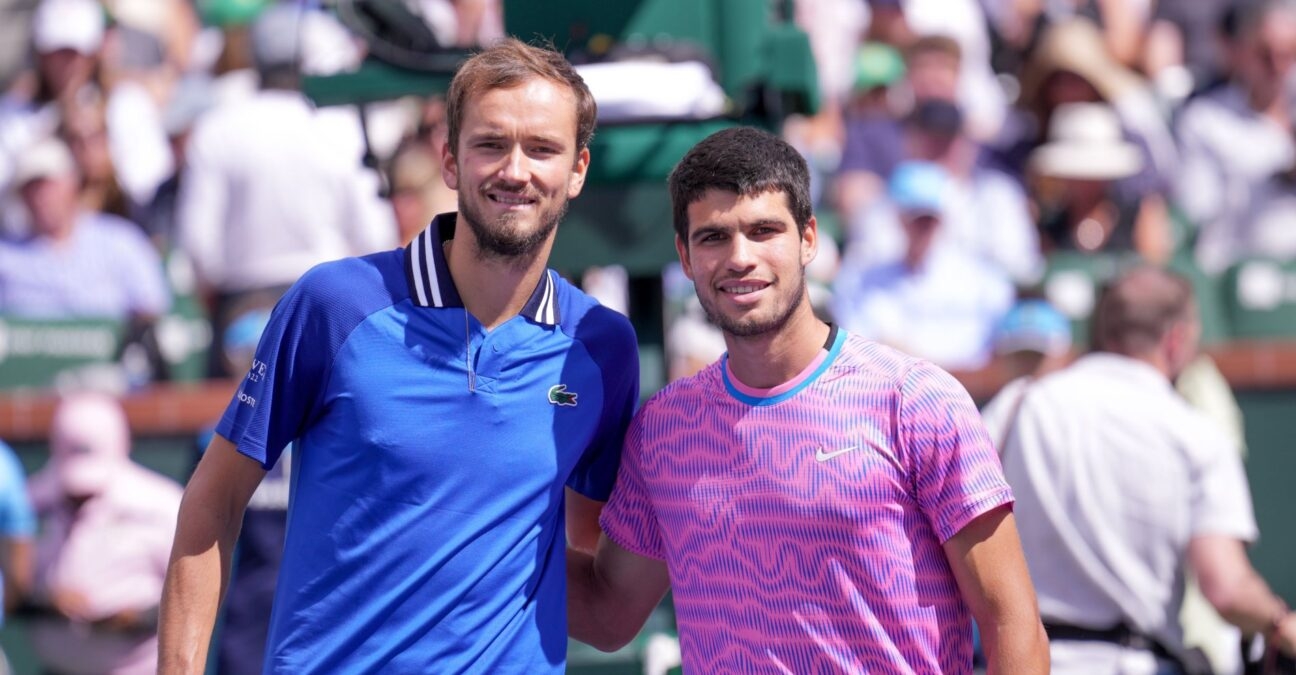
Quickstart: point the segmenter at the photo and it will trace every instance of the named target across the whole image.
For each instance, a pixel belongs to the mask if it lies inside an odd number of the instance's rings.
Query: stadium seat
[[[1296,337],[1296,261],[1282,261],[1263,259],[1249,259],[1233,265],[1223,276],[1223,296],[1234,338],[1258,340]]]

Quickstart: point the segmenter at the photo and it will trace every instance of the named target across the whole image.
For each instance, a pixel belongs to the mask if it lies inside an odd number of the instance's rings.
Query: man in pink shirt
[[[157,673],[157,611],[182,492],[177,483],[130,461],[130,432],[124,412],[117,400],[102,394],[78,393],[64,399],[56,410],[51,433],[50,459],[45,468],[31,478],[27,487],[42,526],[36,546],[36,579],[29,609],[39,611],[29,630],[33,646],[47,671],[72,675],[86,673],[125,675]]]
[[[627,436],[618,483],[601,517],[604,533],[595,556],[568,551],[569,623],[572,636],[602,649],[615,649],[633,637],[669,587],[673,588],[684,668],[687,672],[777,672],[972,673],[972,618],[979,624],[991,673],[1044,673],[1048,667],[1048,647],[1011,512],[1012,496],[972,400],[951,376],[928,363],[850,334],[817,320],[807,299],[803,268],[815,257],[818,233],[810,208],[807,166],[795,150],[777,137],[751,128],[733,128],[712,135],[688,152],[669,178],[679,257],[710,320],[723,330],[728,351],[718,362],[665,388],[641,409]]]

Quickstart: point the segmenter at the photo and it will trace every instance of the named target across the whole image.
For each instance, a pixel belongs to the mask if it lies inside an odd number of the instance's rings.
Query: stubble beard
[[[806,286],[804,273],[802,273],[791,300],[783,310],[767,320],[751,319],[735,319],[715,310],[713,304],[702,300],[702,295],[698,296],[708,320],[728,335],[745,338],[754,337],[782,329],[806,300]]]
[[[461,220],[466,222],[472,231],[477,243],[478,253],[484,258],[510,260],[528,257],[536,253],[550,237],[567,212],[569,201],[564,195],[560,204],[541,215],[539,225],[531,232],[519,232],[515,224],[520,215],[511,213],[501,214],[488,226],[488,219],[473,205],[467,202],[461,194],[458,206]]]

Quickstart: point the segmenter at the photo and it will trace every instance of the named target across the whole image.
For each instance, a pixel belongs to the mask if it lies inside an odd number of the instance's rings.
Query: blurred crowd
[[[826,103],[823,112],[788,129],[822,175],[822,208],[839,216],[842,263],[833,276],[830,312],[842,325],[959,370],[980,369],[992,356],[994,331],[1016,302],[1046,299],[1075,322],[1085,320],[1094,296],[1052,283],[1051,273],[1064,266],[1083,266],[1101,278],[1102,261],[1138,260],[1173,266],[1209,283],[1218,283],[1230,269],[1250,259],[1296,260],[1296,226],[1292,225],[1293,124],[1296,113],[1296,5],[1290,2],[1041,0],[1037,2],[970,0],[854,3],[822,0],[800,4],[815,47]],[[854,23],[836,19],[847,6],[859,17]]]
[[[811,271],[817,308],[841,326],[958,371],[978,370],[1003,357],[1015,374],[1039,374],[1082,345],[1072,331],[1093,307],[1094,292],[1050,282],[1059,267],[1099,270],[1137,260],[1176,267],[1211,285],[1250,259],[1296,260],[1296,0],[797,0],[794,19],[809,35],[819,72],[820,110],[786,120],[781,131],[809,159],[827,249]],[[456,196],[440,179],[445,107],[435,94],[368,105],[316,108],[302,91],[302,77],[353,71],[366,56],[366,43],[336,19],[328,2],[259,0],[0,0],[0,317],[119,319],[144,356],[119,387],[166,380],[181,355],[202,347],[206,377],[230,377],[245,369],[269,308],[296,278],[316,263],[407,243],[437,213],[456,209]],[[24,562],[0,564],[10,596],[34,598],[44,613],[112,628],[96,656],[130,664],[148,652],[156,599],[180,491],[126,463],[119,408],[94,398],[72,401],[51,447],[51,469],[29,485],[48,539]],[[420,0],[413,2],[439,45],[458,49],[486,43],[505,32],[499,0]],[[666,331],[672,378],[712,360],[724,347],[688,310]],[[85,510],[85,493],[102,494],[71,458],[89,452],[121,474],[122,496]],[[52,672],[87,672],[56,645],[101,634],[64,627],[35,641]],[[194,303],[210,330],[175,335],[165,320],[182,301]],[[139,530],[129,549],[96,536],[92,518],[120,520]],[[92,598],[102,574],[138,576],[117,598]],[[35,517],[18,507],[4,536],[31,537]],[[92,439],[75,436],[93,422],[114,432]]]
[[[976,370],[991,361],[994,329],[1018,301],[1045,299],[1077,323],[1092,309],[1093,294],[1050,276],[1060,266],[1105,270],[1097,261],[1138,259],[1185,268],[1212,283],[1255,256],[1284,262],[1295,258],[1292,121],[1296,100],[1296,10],[1289,1],[1217,0],[1189,3],[1099,0],[800,0],[793,18],[808,32],[818,68],[820,111],[783,120],[782,131],[812,162],[819,215],[835,244],[813,270],[817,305],[842,325],[957,370]],[[204,376],[230,376],[223,344],[241,315],[264,310],[304,271],[320,261],[387,248],[412,237],[434,213],[455,208],[455,196],[439,178],[444,109],[435,93],[367,105],[316,108],[301,92],[301,78],[355,70],[369,46],[325,4],[264,0],[5,0],[9,49],[0,70],[0,317],[105,317],[125,321],[145,356],[127,384],[169,379],[168,367],[194,351],[209,354]],[[437,44],[467,49],[504,33],[501,2],[427,0],[414,4]],[[181,332],[163,318],[194,302],[210,330]],[[595,89],[618,97],[592,68]]]

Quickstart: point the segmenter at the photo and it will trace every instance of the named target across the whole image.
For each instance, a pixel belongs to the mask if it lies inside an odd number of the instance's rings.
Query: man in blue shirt
[[[243,510],[257,484],[285,446],[294,443],[288,530],[267,648],[265,672],[563,672],[566,648],[564,513],[572,543],[591,549],[598,532],[597,512],[611,491],[622,437],[639,395],[635,338],[626,318],[602,307],[546,268],[558,220],[584,184],[596,111],[590,91],[558,53],[506,40],[464,62],[447,95],[448,138],[442,154],[446,184],[458,191],[459,213],[441,215],[405,248],[321,265],[304,275],[277,304],[249,370],[187,488],[162,603],[160,671],[200,673]]]

